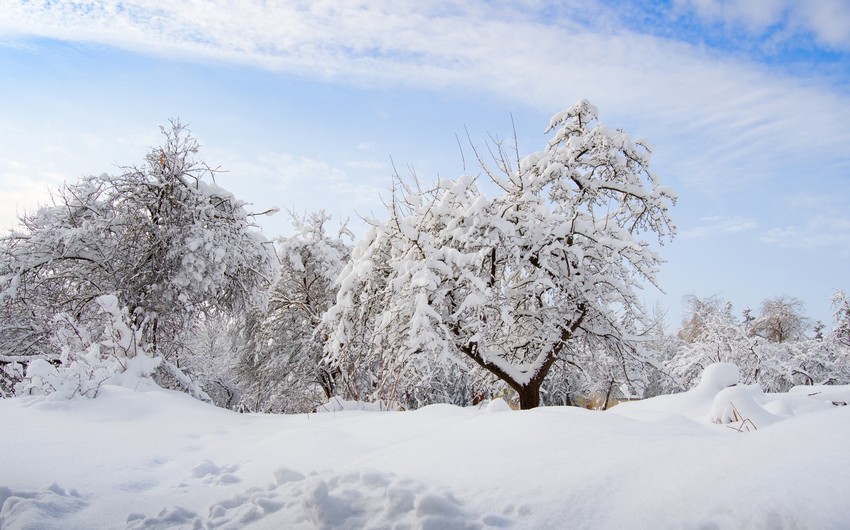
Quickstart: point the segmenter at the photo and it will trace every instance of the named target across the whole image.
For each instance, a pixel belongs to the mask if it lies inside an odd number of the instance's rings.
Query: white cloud
[[[389,187],[389,174],[349,167],[344,169],[326,161],[285,152],[237,153],[224,149],[209,149],[203,156],[227,168],[227,172],[218,175],[217,180],[225,189],[239,188],[239,197],[253,205],[253,209],[264,210],[271,207],[288,208],[298,212],[325,209],[338,218],[343,219],[355,213],[362,215],[370,215],[372,211],[381,209],[380,195]],[[257,220],[269,234],[284,234],[290,231],[287,217],[281,214]],[[354,219],[352,228],[358,228],[358,220]]]
[[[850,143],[850,95],[816,78],[801,80],[772,73],[762,66],[717,56],[693,46],[615,27],[617,17],[600,6],[588,7],[577,1],[542,17],[539,2],[416,2],[324,0],[304,3],[245,1],[237,5],[223,1],[162,3],[158,2],[105,0],[84,2],[11,3],[0,20],[0,35],[35,35],[113,45],[145,53],[227,60],[318,78],[375,86],[390,84],[488,94],[552,113],[585,96],[601,107],[603,120],[650,138],[663,148],[656,157],[673,161],[671,169],[683,183],[708,193],[748,190],[789,170],[789,160],[818,159],[850,169],[845,147]],[[725,20],[743,17],[752,28],[765,27],[791,9],[789,0],[682,0],[680,6],[694,9],[703,16]],[[794,21],[829,19],[835,28],[824,22],[804,22],[827,35],[840,35],[847,4],[810,1],[793,8]],[[628,124],[640,123],[641,130],[633,130]]]
[[[700,219],[700,225],[688,228],[679,233],[682,239],[689,239],[716,235],[721,234],[738,233],[752,230],[759,225],[755,220],[739,216],[708,216]]]
[[[799,7],[800,15],[804,21],[804,25],[813,30],[820,42],[838,49],[850,50],[850,4],[844,0],[815,0],[808,2],[801,2]]]
[[[676,0],[675,5],[680,10],[692,10],[700,17],[706,20],[723,23],[734,28],[742,28],[753,34],[762,34],[772,28],[777,29],[787,37],[796,33],[807,33],[812,35],[815,41],[832,49],[850,51],[850,3],[845,0]]]
[[[773,228],[762,234],[760,238],[763,242],[779,246],[783,248],[811,250],[821,248],[833,248],[845,255],[848,251],[848,245],[850,245],[850,218],[841,216],[816,215],[800,224]]]
[[[358,169],[374,171],[381,171],[386,172],[388,169],[388,164],[382,162],[371,160],[352,160],[345,163],[347,167],[354,169]]]
[[[775,24],[781,20],[787,8],[787,0],[675,0],[674,4],[681,10],[691,9],[702,18],[714,21],[722,21],[728,24],[741,25],[748,28],[752,31],[762,31],[768,27]]]
[[[2,147],[0,159],[0,230],[15,225],[20,215],[34,211],[41,206],[50,203],[50,194],[67,182],[74,182],[84,175],[120,172],[120,166],[130,166],[142,161],[147,146],[156,144],[159,140],[158,131],[151,130],[140,133],[132,130],[117,131],[103,128],[93,119],[88,127],[77,124],[73,127],[59,128],[50,120],[46,122],[38,120],[17,124],[5,115],[0,118],[0,143]],[[92,158],[93,153],[107,154],[100,158]]]

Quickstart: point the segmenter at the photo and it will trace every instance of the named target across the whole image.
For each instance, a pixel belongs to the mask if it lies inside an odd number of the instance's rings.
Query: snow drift
[[[735,366],[719,365],[706,370],[701,383],[689,392],[620,405],[607,412],[557,407],[512,412],[502,401],[471,409],[438,404],[410,412],[346,410],[287,416],[243,415],[216,408],[178,393],[141,385],[134,389],[105,384],[96,399],[31,396],[0,401],[0,416],[7,433],[0,441],[0,527],[6,529],[39,528],[600,528],[844,528],[850,516],[845,494],[850,488],[850,461],[846,457],[846,440],[850,439],[850,409],[841,405],[850,387],[803,388],[784,394],[764,394],[757,388],[737,385]]]

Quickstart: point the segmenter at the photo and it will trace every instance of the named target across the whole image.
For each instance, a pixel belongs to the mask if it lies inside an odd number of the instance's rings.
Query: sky
[[[222,170],[216,182],[261,212],[273,206],[303,212],[322,208],[363,234],[362,216],[382,218],[393,172],[429,180],[472,172],[470,143],[483,147],[490,138],[509,140],[516,135],[520,155],[543,149],[550,117],[585,97],[599,108],[601,122],[649,140],[654,147],[651,169],[680,196],[672,214],[679,234],[659,249],[666,262],[658,275],[663,294],[648,286],[643,295],[647,305],[667,311],[668,331],[681,323],[683,296],[720,296],[732,302],[737,313],[775,295],[800,298],[810,318],[831,324],[830,296],[837,289],[850,289],[845,267],[850,247],[850,0],[776,0],[540,1],[466,0],[458,2],[200,0],[169,3],[150,1],[0,1],[0,228],[13,228],[17,216],[50,201],[50,190],[88,174],[119,173],[122,167],[142,163],[145,153],[161,141],[160,127],[175,119],[187,124],[202,146],[201,159]],[[268,238],[289,233],[285,213],[257,220]]]

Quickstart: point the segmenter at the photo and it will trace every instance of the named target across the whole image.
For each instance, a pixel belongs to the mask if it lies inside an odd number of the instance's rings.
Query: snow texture
[[[495,514],[474,515],[467,512],[459,501],[449,492],[436,489],[417,481],[370,469],[357,470],[344,473],[322,472],[305,475],[287,468],[280,468],[274,472],[274,481],[264,486],[249,488],[212,504],[202,515],[181,507],[165,508],[155,515],[149,516],[135,513],[128,516],[127,527],[133,529],[185,526],[200,528],[238,529],[252,523],[261,524],[262,519],[273,518],[275,528],[313,528],[346,529],[383,528],[482,528],[486,526],[503,526],[512,522],[506,517]],[[210,474],[214,474],[218,468],[213,465]]]
[[[316,410],[317,413],[325,413],[349,410],[348,411],[358,410],[363,411],[382,411],[399,410],[399,405],[386,403],[380,401],[375,403],[360,402],[351,400],[345,400],[338,397],[333,397],[326,403],[320,406]]]
[[[737,384],[737,368],[728,364],[708,367],[699,385],[684,393],[622,404],[604,413],[569,407],[549,407],[513,412],[502,399],[468,408],[437,404],[408,412],[340,409],[331,414],[239,414],[212,406],[180,393],[143,385],[136,389],[104,384],[95,399],[58,400],[45,396],[27,396],[0,400],[0,421],[9,428],[0,445],[0,527],[4,529],[113,529],[420,528],[424,529],[551,528],[784,528],[841,529],[850,519],[850,506],[846,501],[850,472],[845,443],[850,437],[850,408],[841,405],[850,395],[850,387],[805,387],[781,394],[764,393],[756,387]]]
[[[45,488],[32,490],[13,490],[7,487],[0,487],[0,528],[61,528],[63,519],[85,507],[88,503],[74,490],[66,491],[54,483]]]

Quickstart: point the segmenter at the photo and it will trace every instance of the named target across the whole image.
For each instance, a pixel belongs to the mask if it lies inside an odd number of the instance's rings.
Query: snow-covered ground
[[[807,388],[787,394],[765,395],[753,387],[724,388],[737,376],[734,366],[713,366],[698,387],[686,393],[620,405],[607,412],[555,407],[511,412],[501,400],[476,409],[437,405],[410,412],[351,410],[293,416],[243,415],[212,407],[187,396],[142,385],[135,388],[105,386],[96,399],[13,398],[0,401],[0,528],[431,528],[807,528],[850,528],[850,407],[833,405],[848,398],[850,388]]]

